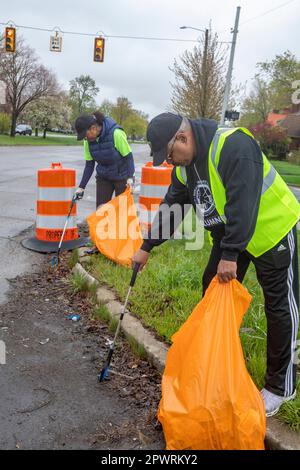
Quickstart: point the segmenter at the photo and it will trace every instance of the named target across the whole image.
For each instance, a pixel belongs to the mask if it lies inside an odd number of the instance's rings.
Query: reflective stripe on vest
[[[187,181],[187,179],[186,168],[183,166],[177,166],[176,169],[176,176],[179,181],[184,185],[186,185]]]
[[[300,205],[295,197],[281,177],[274,168],[263,153],[263,182],[256,225],[253,235],[246,248],[253,256],[258,257],[275,246],[292,228],[298,222],[300,215]],[[219,129],[216,133],[209,150],[209,171],[210,183],[213,197],[217,211],[224,221],[224,210],[226,203],[226,192],[221,178],[218,171],[218,166],[221,156],[221,152],[227,138],[234,132],[241,131],[254,139],[253,135],[246,128],[235,128],[229,130]]]

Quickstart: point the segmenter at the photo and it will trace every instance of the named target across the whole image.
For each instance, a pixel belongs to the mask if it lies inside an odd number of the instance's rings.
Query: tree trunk
[[[36,127],[35,130],[35,137],[38,137],[38,127]]]
[[[47,130],[48,129],[44,128],[43,135],[44,140],[46,138],[46,134]]]
[[[15,137],[15,133],[16,125],[18,114],[15,112],[12,113],[11,129],[10,133],[10,137]]]

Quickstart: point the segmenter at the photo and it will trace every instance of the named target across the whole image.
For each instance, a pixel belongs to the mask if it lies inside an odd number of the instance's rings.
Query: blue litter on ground
[[[65,315],[65,318],[69,319],[73,321],[79,321],[81,318],[81,316],[77,314],[71,314],[69,315]]]

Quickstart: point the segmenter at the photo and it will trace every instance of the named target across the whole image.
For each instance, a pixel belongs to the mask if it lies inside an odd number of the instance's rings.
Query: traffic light
[[[97,37],[95,38],[94,47],[94,61],[97,62],[104,62],[104,55],[105,39],[101,37]]]
[[[15,52],[16,48],[16,29],[12,27],[6,27],[5,32],[5,51],[8,52]]]

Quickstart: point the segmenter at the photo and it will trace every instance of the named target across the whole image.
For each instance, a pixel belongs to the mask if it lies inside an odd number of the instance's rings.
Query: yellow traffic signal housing
[[[15,52],[16,48],[16,29],[12,27],[6,27],[5,32],[5,51],[8,52]]]
[[[97,62],[104,62],[104,53],[105,43],[105,39],[101,37],[97,37],[95,38],[94,47],[94,61]]]

